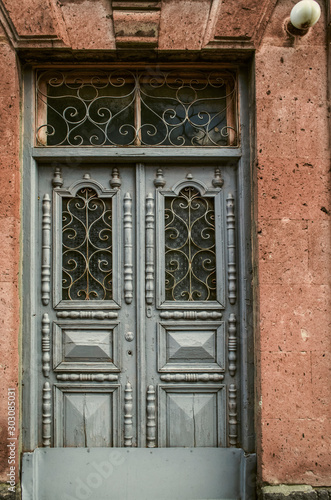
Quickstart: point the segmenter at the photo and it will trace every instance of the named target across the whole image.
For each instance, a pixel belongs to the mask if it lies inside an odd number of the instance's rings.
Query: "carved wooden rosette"
[[[45,194],[43,198],[42,207],[42,261],[41,282],[42,302],[45,306],[49,304],[50,298],[50,285],[51,263],[51,202],[49,194]]]
[[[200,320],[208,320],[212,319],[217,320],[222,318],[222,313],[214,311],[210,312],[204,311],[165,311],[160,313],[160,317],[163,319],[169,319]]]
[[[232,377],[235,375],[237,368],[236,362],[237,360],[237,333],[236,322],[237,322],[235,314],[230,314],[228,322],[228,354],[229,368],[229,372]]]
[[[47,378],[49,377],[50,369],[50,323],[49,316],[46,312],[42,319],[42,368],[44,376]]]
[[[109,381],[117,381],[118,379],[118,375],[98,373],[71,373],[69,374],[57,374],[57,379],[63,381],[94,381],[98,382]]]
[[[156,404],[155,389],[153,385],[149,385],[147,392],[147,409],[146,407],[147,415],[147,447],[152,448],[156,448]]]
[[[132,253],[133,251],[132,228],[132,198],[130,193],[126,193],[124,197],[124,295],[126,304],[131,304],[133,297],[133,257]]]
[[[76,319],[96,319],[100,320],[109,319],[117,319],[118,317],[118,313],[116,312],[93,311],[58,311],[57,313],[57,317],[67,319],[65,318]]]
[[[237,290],[236,277],[236,257],[235,234],[235,221],[234,202],[234,198],[230,192],[226,200],[227,217],[227,231],[228,239],[227,243],[228,253],[228,293],[229,301],[232,305],[236,303],[236,294]]]
[[[235,384],[229,384],[228,396],[229,426],[228,425],[229,446],[234,448],[237,444],[237,424],[238,426],[237,417],[237,390]]]
[[[42,407],[42,441],[44,447],[50,447],[51,443],[51,424],[52,420],[51,393],[51,387],[49,382],[45,382],[43,386]]]
[[[133,431],[133,422],[132,417],[133,417],[132,413],[133,409],[132,387],[129,381],[125,386],[124,397],[124,447],[132,447]]]
[[[160,376],[161,380],[168,382],[216,382],[220,381],[224,379],[224,374],[194,373],[176,373],[172,374],[168,373]]]
[[[150,192],[146,198],[146,274],[145,278],[146,296],[146,303],[150,305],[153,303],[154,293],[154,238],[155,227],[154,204],[154,200],[153,196]]]

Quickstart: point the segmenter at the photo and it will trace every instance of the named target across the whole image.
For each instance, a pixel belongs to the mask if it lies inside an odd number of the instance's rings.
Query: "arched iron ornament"
[[[54,301],[55,307],[77,309],[84,307],[96,309],[102,300],[102,308],[118,307],[120,289],[114,285],[114,281],[113,268],[119,268],[119,259],[120,237],[114,243],[113,239],[114,223],[116,233],[119,232],[120,209],[119,198],[119,190],[105,188],[98,182],[92,179],[89,173],[85,173],[81,180],[76,181],[67,189],[56,185],[53,190],[54,220],[54,231],[61,234],[61,238],[55,238],[53,258],[55,264],[53,269],[58,269],[56,263],[62,262],[62,272],[54,271]]]
[[[212,199],[201,196],[200,192],[194,187],[190,185],[181,189],[178,196],[167,197],[165,201],[165,278],[166,300],[175,301],[181,300],[186,301],[202,301],[216,300],[216,288],[215,219],[214,204]]]
[[[36,132],[37,145],[46,146],[154,146],[197,147],[202,146],[217,147],[237,145],[236,104],[236,79],[234,74],[223,69],[214,69],[210,71],[196,69],[178,70],[151,68],[145,70],[117,69],[111,70],[79,70],[71,71],[49,70],[40,72],[37,76],[37,108],[38,124]]]

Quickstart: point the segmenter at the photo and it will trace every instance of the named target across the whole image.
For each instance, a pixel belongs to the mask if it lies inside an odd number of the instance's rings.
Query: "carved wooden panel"
[[[159,371],[193,372],[220,372],[224,371],[225,355],[224,322],[204,322],[203,324],[177,323],[163,323],[159,325],[158,334],[158,367]]]
[[[159,386],[159,421],[158,425],[159,439],[159,446],[164,447],[211,447],[224,446],[226,441],[225,437],[224,416],[226,410],[225,405],[224,386],[218,385],[203,386],[199,385],[181,385]]]
[[[119,357],[118,324],[82,323],[75,322],[74,324],[68,323],[54,323],[53,330],[53,354],[54,364],[53,366],[55,371],[72,371],[76,372],[85,371],[119,371]]]
[[[224,238],[221,237],[225,222],[224,217],[223,196],[221,188],[208,188],[206,184],[188,174],[186,179],[176,183],[171,190],[157,190],[157,203],[156,212],[158,216],[157,225],[157,254],[159,258],[157,267],[158,305],[168,309],[182,307],[188,309],[223,308],[225,293],[224,253]]]
[[[120,398],[118,385],[106,385],[98,386],[85,384],[78,387],[74,387],[70,385],[57,385],[55,388],[54,409],[55,417],[55,446],[90,447],[105,447],[118,445]]]
[[[54,278],[54,304],[57,308],[78,309],[114,308],[118,307],[120,294],[118,273],[113,273],[113,269],[119,269],[120,263],[121,227],[120,223],[121,211],[119,201],[119,190],[106,188],[91,178],[90,174],[86,173],[81,180],[75,182],[67,189],[59,186],[53,189],[54,222],[53,226],[54,234],[53,268]],[[113,242],[113,234],[117,235]]]

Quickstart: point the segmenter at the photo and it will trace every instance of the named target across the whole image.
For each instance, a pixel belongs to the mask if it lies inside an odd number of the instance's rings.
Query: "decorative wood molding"
[[[224,181],[221,175],[221,171],[219,167],[216,167],[215,170],[215,175],[212,181],[213,186],[216,188],[220,188],[223,186],[224,182]]]
[[[158,168],[156,173],[156,177],[154,180],[154,184],[157,189],[159,188],[163,188],[165,186],[166,182],[163,175],[163,171],[162,168]]]
[[[147,392],[147,405],[146,409],[147,413],[147,448],[156,448],[156,402],[155,389],[153,385],[149,385]]]
[[[82,373],[76,374],[73,373],[69,374],[57,374],[57,379],[63,381],[95,381],[99,382],[110,381],[118,381],[118,375],[98,373]]]
[[[226,200],[227,220],[227,228],[228,240],[227,244],[228,252],[228,295],[230,304],[234,305],[236,302],[237,283],[236,282],[236,257],[235,234],[235,223],[234,200],[234,196],[230,193],[229,193]]]
[[[68,319],[66,318],[75,319],[96,319],[100,320],[109,319],[117,319],[118,317],[118,313],[116,312],[93,311],[92,311],[58,311],[56,314],[58,318]]]
[[[51,398],[51,387],[49,382],[45,382],[43,386],[42,407],[42,441],[44,447],[50,447],[51,443],[51,416],[52,411]]]
[[[49,304],[50,298],[50,285],[51,263],[51,202],[49,194],[45,194],[43,198],[42,207],[42,261],[41,282],[42,302],[45,306]]]
[[[237,424],[238,426],[237,417],[237,390],[235,384],[230,384],[229,387],[228,394],[229,428],[229,446],[234,448],[237,444]]]
[[[125,386],[124,397],[124,447],[132,447],[133,431],[133,423],[132,416],[133,406],[132,399],[133,401],[132,394],[132,387],[129,381]]]
[[[44,376],[48,379],[50,372],[50,322],[49,315],[45,312],[42,319],[42,368]]]
[[[145,278],[146,304],[152,304],[154,296],[154,255],[155,251],[154,244],[155,222],[154,207],[155,205],[153,196],[150,192],[146,197],[146,240],[146,265]]]
[[[216,382],[220,381],[224,379],[224,375],[222,374],[210,373],[212,374],[206,373],[174,373],[172,374],[165,374],[160,377],[162,381],[171,382]]]
[[[118,169],[115,166],[112,171],[112,177],[110,181],[110,186],[114,189],[120,189],[121,184],[122,184],[119,173]]]
[[[126,193],[124,197],[124,295],[126,304],[131,304],[133,297],[133,257],[132,253],[133,249],[132,232],[132,198],[130,193]]]
[[[56,167],[54,173],[52,184],[54,188],[54,189],[59,188],[61,188],[63,185],[63,181],[62,172],[60,167]]]
[[[236,324],[237,320],[235,314],[230,314],[228,322],[228,354],[229,368],[229,372],[232,377],[235,375],[237,368],[236,362],[237,358],[237,329]]]
[[[164,311],[159,314],[162,319],[173,319],[196,320],[207,320],[211,319],[218,320],[222,318],[222,313],[214,311],[210,312],[204,311]]]

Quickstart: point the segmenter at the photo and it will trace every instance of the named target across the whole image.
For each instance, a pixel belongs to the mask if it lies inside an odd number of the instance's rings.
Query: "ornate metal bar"
[[[152,448],[156,448],[156,404],[155,389],[153,385],[149,385],[147,392],[147,447]]]
[[[50,369],[50,324],[49,315],[45,312],[42,319],[42,367],[43,373],[45,377],[49,377]]]
[[[228,399],[229,421],[229,446],[234,448],[237,444],[237,423],[238,425],[237,418],[237,390],[235,384],[229,384]]]
[[[232,377],[235,375],[237,367],[236,363],[237,357],[237,333],[236,322],[237,322],[235,314],[230,314],[228,322],[228,350],[229,372]]]
[[[133,246],[132,237],[132,198],[130,193],[126,193],[124,197],[124,295],[126,304],[131,304],[133,297],[133,259],[132,250]]]
[[[133,425],[132,414],[133,406],[132,399],[133,401],[132,394],[132,387],[129,381],[125,386],[124,397],[124,403],[125,401],[124,408],[124,447],[132,447],[133,431]]]
[[[41,282],[42,302],[45,306],[49,304],[50,296],[50,285],[51,263],[51,201],[49,195],[45,194],[43,198],[42,207],[42,263]]]
[[[116,312],[91,311],[90,311],[59,311],[56,313],[58,318],[64,318],[64,319],[68,318],[73,319],[96,319],[100,320],[109,319],[114,319],[118,318],[118,313]]]
[[[154,209],[154,200],[153,196],[150,192],[146,198],[146,230],[146,272],[145,283],[146,291],[146,304],[153,304],[154,292],[154,239],[155,227],[154,220],[155,222]]]
[[[42,441],[44,447],[50,447],[51,443],[51,415],[52,410],[51,403],[51,387],[48,381],[43,384],[42,408]]]
[[[196,320],[208,320],[210,319],[217,320],[222,318],[222,313],[214,311],[210,312],[204,311],[162,311],[159,316],[163,319],[173,319]]]
[[[86,185],[77,191],[76,196],[62,197],[62,299],[71,301],[82,300],[111,300],[113,295],[113,288],[112,223],[112,200],[108,197],[100,197],[95,189]],[[90,174],[84,174],[83,179],[90,182]]]
[[[57,379],[63,381],[95,381],[99,382],[108,381],[118,381],[118,375],[111,374],[97,373],[82,373],[76,374],[72,373],[70,374],[57,374]]]
[[[186,186],[181,189],[177,196],[165,196],[165,226],[164,230],[165,242],[165,301],[217,301],[216,271],[215,209],[213,198],[202,196],[198,188],[191,186]],[[190,173],[185,177],[189,180],[194,177]]]
[[[236,281],[236,257],[235,234],[235,222],[234,201],[234,197],[230,192],[226,200],[227,218],[227,223],[228,245],[227,244],[228,252],[228,289],[229,301],[231,305],[235,304],[236,300],[236,292],[237,288]]]
[[[36,132],[38,145],[46,146],[135,146],[220,147],[229,145],[229,135],[231,144],[235,144],[237,137],[237,120],[232,117],[236,95],[236,78],[233,73],[222,70],[205,71],[196,69],[164,71],[156,67],[152,70],[137,71],[122,68],[111,71],[96,69],[88,72],[78,70],[61,72],[55,69],[39,72],[37,78],[37,106],[38,126]],[[39,113],[47,107],[47,113]]]
[[[194,373],[175,373],[173,374],[165,374],[160,377],[162,381],[171,382],[216,382],[220,381],[224,379],[224,374]]]

